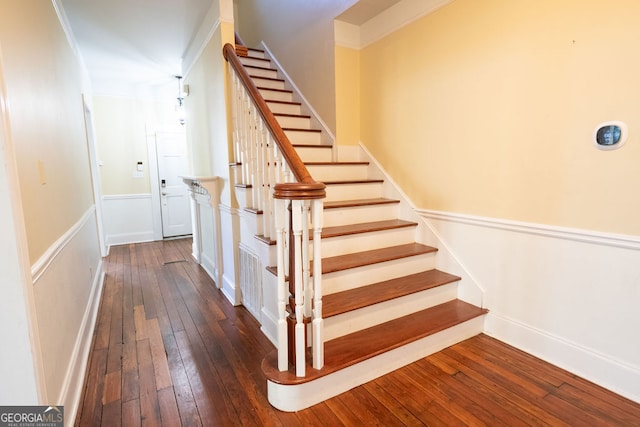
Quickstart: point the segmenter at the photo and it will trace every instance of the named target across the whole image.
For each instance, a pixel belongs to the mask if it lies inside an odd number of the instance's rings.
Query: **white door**
[[[156,148],[158,168],[158,179],[161,207],[162,229],[164,238],[192,234],[189,193],[187,187],[179,176],[189,175],[186,140],[184,133],[176,132],[158,132],[156,136]]]

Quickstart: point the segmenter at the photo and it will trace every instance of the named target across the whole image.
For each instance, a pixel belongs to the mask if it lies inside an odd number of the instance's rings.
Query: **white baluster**
[[[295,288],[295,312],[296,316],[295,335],[295,348],[296,358],[295,363],[297,377],[304,377],[306,368],[305,363],[305,353],[306,349],[304,315],[304,298],[303,279],[302,256],[302,216],[304,212],[304,201],[298,200],[293,200],[291,213],[292,217],[292,231],[294,235],[294,266]]]
[[[313,367],[320,370],[324,365],[324,346],[323,329],[322,306],[322,275],[321,252],[321,236],[323,225],[323,201],[320,199],[314,199],[311,205],[311,212],[313,227],[313,288],[314,292],[313,301],[313,310],[312,333],[313,337],[312,348]]]
[[[289,292],[286,286],[285,277],[288,270],[285,264],[285,253],[286,249],[285,240],[286,236],[285,229],[288,228],[289,221],[288,200],[278,199],[276,202],[276,212],[275,219],[277,251],[277,269],[278,273],[277,278],[278,285],[277,286],[278,309],[277,332],[278,369],[285,372],[288,368],[288,351],[287,328],[286,318],[288,314],[286,308]]]

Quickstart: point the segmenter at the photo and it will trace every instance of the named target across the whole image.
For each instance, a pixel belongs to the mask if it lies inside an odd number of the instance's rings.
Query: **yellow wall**
[[[69,44],[51,3],[38,0],[22,0],[18,2],[3,0],[0,4],[0,34],[9,109],[29,249],[29,257],[32,264],[64,233],[72,227],[93,204],[91,182],[82,103],[83,77],[80,66]]]
[[[360,139],[360,86],[359,82],[360,76],[360,51],[346,47],[336,46],[335,51],[335,64],[336,68],[335,73],[336,109],[336,143],[340,145],[353,145],[358,143]]]
[[[640,3],[634,0],[535,1],[531,0],[458,0],[361,50],[361,139],[418,207],[619,233],[640,235],[639,211],[640,155],[640,58],[636,55],[640,41]],[[630,137],[625,147],[608,153],[593,148],[591,138],[596,124],[608,120],[623,120],[629,125]]]
[[[225,43],[233,43],[234,39],[233,23],[221,22],[215,29],[214,33],[201,54],[185,76],[185,83],[189,85],[190,94],[185,103],[187,114],[187,139],[192,151],[194,162],[194,174],[206,176],[213,175],[221,177],[224,183],[222,198],[225,203],[230,203],[229,178],[229,164],[232,160],[232,151],[228,132],[226,95],[225,91],[226,63],[222,54],[222,49]]]
[[[142,194],[150,193],[149,171],[147,141],[147,131],[166,130],[178,127],[174,98],[165,100],[96,96],[93,99],[93,112],[95,131],[95,135],[99,158],[102,163],[100,170],[103,195]],[[143,161],[143,178],[132,177],[138,161]]]

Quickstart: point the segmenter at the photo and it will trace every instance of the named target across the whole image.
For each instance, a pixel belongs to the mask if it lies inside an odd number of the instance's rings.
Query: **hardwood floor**
[[[640,405],[619,396],[484,335],[473,338],[308,409],[294,413],[279,412],[270,406],[266,396],[266,381],[260,367],[262,359],[274,347],[260,331],[258,323],[244,308],[231,306],[200,267],[191,260],[189,239],[113,247],[105,263],[106,278],[82,396],[75,423],[84,426],[181,426],[218,426],[247,425],[251,426],[430,425],[455,426],[477,425],[504,426],[535,425],[640,426]]]

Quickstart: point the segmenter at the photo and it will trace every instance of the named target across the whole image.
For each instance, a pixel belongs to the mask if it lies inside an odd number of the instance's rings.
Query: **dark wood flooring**
[[[362,425],[507,426],[533,425],[602,426],[640,426],[640,405],[484,335],[470,339],[308,409],[294,413],[279,412],[269,405],[266,394],[266,380],[260,369],[262,358],[274,348],[260,331],[258,323],[244,308],[231,306],[202,269],[190,259],[190,239],[113,247],[105,263],[106,278],[82,396],[75,423],[84,426],[235,426],[358,426]]]

